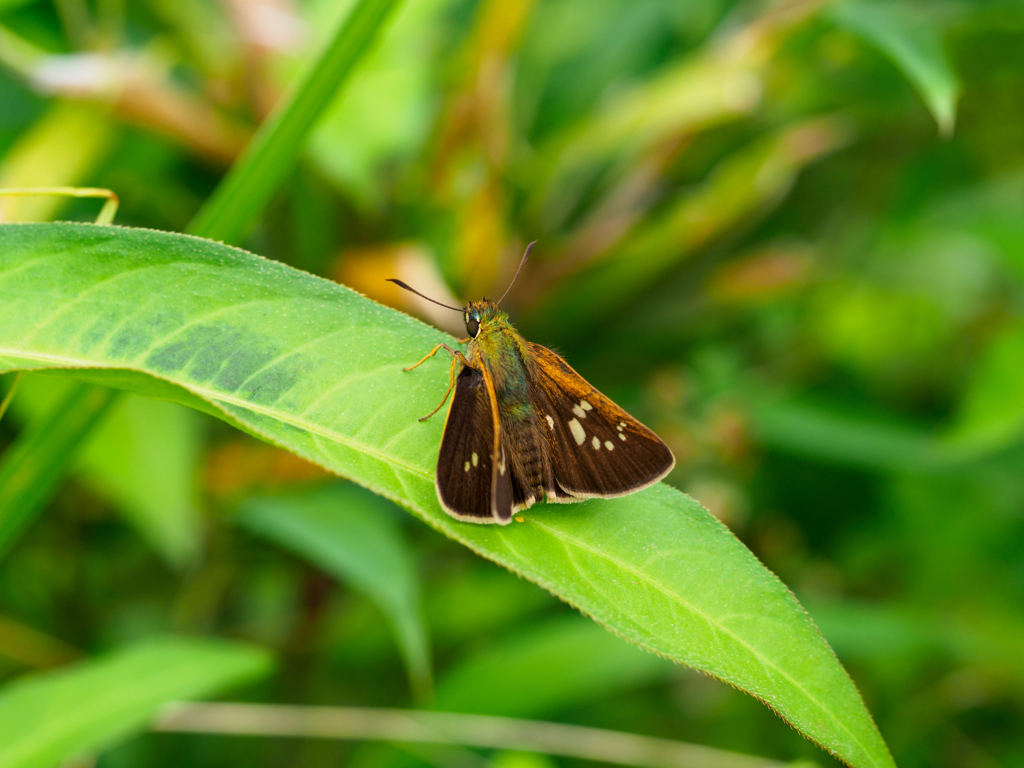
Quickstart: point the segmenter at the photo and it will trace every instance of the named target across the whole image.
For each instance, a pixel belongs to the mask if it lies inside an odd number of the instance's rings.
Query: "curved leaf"
[[[502,528],[459,523],[443,513],[436,500],[432,477],[443,422],[415,420],[435,405],[447,382],[448,364],[440,357],[409,373],[401,369],[447,335],[339,286],[230,247],[181,235],[85,225],[57,224],[0,226],[0,370],[70,368],[76,376],[199,407],[399,502],[448,536],[546,588],[622,636],[654,652],[711,673],[762,699],[800,730],[854,766],[889,766],[893,762],[854,685],[796,599],[727,529],[690,498],[663,484],[625,498],[536,507],[521,523]]]
[[[832,18],[839,24],[858,34],[892,60],[917,89],[937,122],[941,134],[947,138],[952,135],[955,124],[957,103],[960,93],[960,83],[943,49],[940,29],[906,3],[879,2],[875,0],[847,0],[830,6]]]
[[[424,700],[431,696],[432,680],[429,636],[423,614],[420,584],[413,553],[394,518],[397,511],[390,503],[355,486],[347,484],[294,495],[253,498],[244,502],[237,519],[243,527],[304,557],[372,599],[389,622],[408,671],[411,685],[418,698]]]
[[[255,678],[269,671],[270,656],[260,649],[221,641],[174,639],[151,640],[108,656],[56,671],[26,676],[0,690],[0,768],[48,768],[93,750],[102,749],[143,728],[163,705],[186,698],[202,697]]]
[[[545,717],[568,707],[585,703],[612,692],[667,678],[676,668],[665,660],[641,651],[579,616],[568,616],[533,626],[462,662],[438,682],[437,708],[446,711],[521,717]]]

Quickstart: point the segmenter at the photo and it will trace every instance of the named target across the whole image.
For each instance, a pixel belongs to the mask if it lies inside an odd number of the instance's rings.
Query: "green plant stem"
[[[247,231],[290,171],[303,144],[321,114],[375,40],[398,0],[360,0],[339,26],[328,47],[264,124],[189,226],[188,233],[230,243],[238,241]]]
[[[18,371],[15,375],[11,385],[0,404],[0,419],[2,419],[10,405],[15,395],[24,373]]]
[[[534,752],[643,768],[775,768],[785,764],[777,761],[680,742],[600,729],[546,722],[497,717],[411,710],[228,703],[184,703],[171,706],[152,726],[155,731],[242,735],[456,744],[477,747]]]
[[[63,478],[83,440],[118,397],[118,391],[79,383],[68,393],[67,397],[42,419],[33,422],[21,432],[16,440],[0,459],[0,558],[4,554],[47,502]]]

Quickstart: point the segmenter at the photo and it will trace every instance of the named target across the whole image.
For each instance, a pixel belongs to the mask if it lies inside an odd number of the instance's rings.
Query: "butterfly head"
[[[504,313],[499,308],[496,303],[485,299],[475,302],[471,302],[464,311],[464,318],[467,332],[471,338],[475,338],[493,322],[498,319],[504,317]]]

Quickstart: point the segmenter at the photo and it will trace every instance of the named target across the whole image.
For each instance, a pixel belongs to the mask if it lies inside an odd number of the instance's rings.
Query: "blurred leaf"
[[[294,496],[255,498],[245,501],[236,520],[241,526],[298,554],[363,593],[376,603],[389,622],[406,665],[414,693],[421,699],[431,696],[430,642],[423,615],[420,583],[413,554],[393,516],[393,506],[387,501],[353,485],[343,485]]]
[[[62,480],[85,436],[115,402],[118,392],[102,387],[74,384],[64,397],[49,410],[32,421],[0,458],[0,558],[8,551],[48,501]]]
[[[198,419],[193,411],[169,403],[125,395],[100,421],[86,440],[73,468],[95,492],[110,500],[125,517],[170,564],[181,567],[199,553],[200,517],[196,504],[197,492],[196,481],[200,443]],[[23,383],[15,402],[15,412],[25,421],[46,411],[70,389],[70,383],[54,377],[28,376]]]
[[[943,49],[940,30],[923,13],[916,13],[910,3],[887,0],[845,0],[831,5],[830,14],[835,22],[859,35],[891,59],[918,90],[938,124],[940,132],[945,138],[951,136],[955,127],[957,102],[960,92],[960,84]]]
[[[107,418],[96,428],[81,456],[80,470],[91,486],[113,501],[119,510],[169,563],[180,567],[195,559],[201,548],[202,525],[198,505],[197,472],[201,439],[199,418],[194,412],[174,404],[130,396],[122,399]]]
[[[918,471],[937,468],[954,460],[955,455],[921,427],[895,419],[892,415],[856,413],[840,405],[802,398],[792,398],[765,401],[754,406],[751,413],[753,432],[763,444],[807,456],[872,469],[890,471]]]
[[[228,242],[235,242],[244,235],[291,170],[304,142],[333,96],[346,82],[356,65],[370,48],[398,0],[361,0],[342,21],[330,43],[296,84],[292,92],[266,121],[227,175],[190,224],[189,232]]]
[[[516,60],[521,37],[536,4],[535,0],[482,0],[475,9],[474,20],[458,54],[458,81],[453,83],[435,129],[438,133],[430,161],[429,193],[432,205],[451,216],[446,227],[450,244],[443,252],[443,270],[457,291],[466,295],[480,295],[491,290],[516,247],[508,248],[510,235],[507,214],[512,204],[506,182],[512,138],[510,130],[511,83],[517,75]]]
[[[946,424],[937,425],[930,430],[892,414],[859,412],[843,404],[805,397],[769,398],[760,394],[750,397],[752,427],[763,444],[808,456],[881,471],[909,472],[934,471],[977,460],[1019,442],[1024,432],[1024,329],[1015,324],[996,337],[985,352],[962,398],[958,413]],[[895,324],[887,323],[884,328],[892,331]]]
[[[434,583],[427,596],[426,609],[429,624],[436,643],[463,644],[479,638],[483,633],[499,631],[520,624],[534,615],[557,604],[550,594],[508,572],[494,568],[488,563],[481,563],[479,567],[473,568],[447,583]]]
[[[669,66],[646,81],[620,93],[544,144],[533,161],[538,179],[530,206],[535,215],[552,230],[561,227],[574,210],[596,171],[612,158],[634,158],[671,139],[682,137],[749,114],[760,104],[762,93],[762,69],[778,45],[778,30],[771,23],[742,29],[690,58]],[[782,27],[786,28],[795,19],[789,18]]]
[[[100,108],[87,105],[57,102],[19,138],[0,161],[0,187],[75,186],[89,180],[96,167],[112,149],[116,128],[106,111]],[[69,200],[65,196],[9,198],[0,198],[0,221],[48,220],[54,217]]]
[[[378,174],[384,163],[408,159],[423,145],[430,133],[435,107],[438,71],[443,62],[437,51],[441,25],[454,0],[405,0],[382,37],[379,47],[368,54],[353,73],[347,86],[331,101],[311,136],[308,151],[319,169],[336,181],[363,205],[381,206],[385,201]],[[334,4],[324,4],[324,10],[335,11]]]
[[[998,175],[979,184],[943,196],[927,208],[914,226],[940,241],[955,242],[969,236],[986,245],[1007,264],[1018,281],[1024,280],[1024,219],[1019,214],[1024,205],[1024,170],[1016,168],[1006,171],[1000,168]],[[976,262],[985,263],[979,247],[970,252]]]
[[[7,617],[0,616],[0,655],[29,666],[42,668],[61,666],[81,659],[85,654],[60,640]]]
[[[0,12],[7,12],[29,3],[32,0],[0,0]]]
[[[539,310],[540,322],[569,333],[581,331],[607,315],[610,309],[628,304],[696,250],[777,204],[788,194],[801,168],[848,141],[848,129],[840,120],[825,118],[790,127],[735,152],[720,163],[698,189],[681,194],[666,205],[665,209],[641,224],[597,263],[571,280],[572,302],[560,295],[551,297]]]
[[[577,617],[559,619],[522,631],[481,653],[467,659],[445,675],[438,685],[437,708],[446,711],[521,717],[547,717],[567,708],[583,705],[615,691],[663,679],[672,673],[674,667],[669,661],[638,649],[593,623]]]
[[[52,672],[23,677],[0,689],[0,767],[5,768],[46,768],[97,750],[102,750],[141,730],[163,705],[182,699],[200,698],[267,674],[271,660],[264,650],[212,640],[167,640],[149,641],[82,664]]]
[[[855,766],[893,764],[853,684],[791,593],[724,527],[692,500],[661,483],[630,497],[539,508],[522,524],[505,527],[463,525],[441,511],[434,488],[434,467],[442,426],[439,418],[423,424],[415,419],[433,405],[447,380],[447,366],[441,359],[411,374],[401,370],[436,342],[452,338],[335,284],[222,245],[181,235],[86,225],[0,225],[0,289],[7,298],[0,308],[0,370],[64,366],[75,376],[191,405],[283,446],[400,503],[449,536],[548,589],[624,637],[652,651],[706,671],[766,701],[790,723]]]
[[[1024,325],[1017,323],[996,336],[985,351],[964,394],[960,408],[950,435],[950,440],[977,449],[999,449],[1019,440],[1024,434]]]
[[[234,441],[220,445],[207,453],[204,477],[206,489],[216,497],[238,497],[248,495],[256,491],[279,490],[284,486],[310,483],[329,479],[333,476],[323,468],[275,446],[253,441],[245,436]]]
[[[934,664],[935,656],[942,656],[958,665],[969,665],[990,676],[999,684],[1009,683],[1024,693],[1024,667],[1019,650],[1019,640],[1024,629],[1022,618],[1008,613],[1000,615],[987,610],[969,609],[959,613],[943,612],[939,613],[910,605],[846,602],[810,603],[809,612],[840,655],[846,658],[869,661],[882,667],[917,664]]]
[[[808,331],[831,359],[870,379],[890,381],[913,370],[940,350],[950,341],[954,330],[948,316],[935,298],[922,291],[853,277],[822,285],[814,297]]]

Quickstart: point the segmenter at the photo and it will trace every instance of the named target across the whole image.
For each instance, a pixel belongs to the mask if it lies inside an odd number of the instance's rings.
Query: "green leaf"
[[[943,49],[941,34],[933,23],[905,3],[884,2],[879,0],[848,0],[832,5],[831,16],[835,22],[860,36],[891,59],[918,90],[937,122],[941,133],[945,137],[951,136],[955,126],[957,102],[960,92],[960,84]]]
[[[328,176],[363,205],[379,206],[384,202],[386,189],[378,173],[385,163],[414,156],[430,135],[435,116],[436,85],[445,64],[445,58],[440,55],[443,25],[451,11],[453,0],[406,0],[396,12],[376,50],[367,54],[344,89],[329,103],[309,140],[308,154],[317,170]],[[332,3],[313,8],[313,24],[321,22],[326,10],[336,16],[337,6]]]
[[[757,403],[751,413],[751,422],[758,440],[763,444],[809,457],[876,470],[895,471],[923,471],[939,467],[957,459],[952,452],[945,450],[942,443],[922,428],[900,421],[888,414],[866,414],[852,413],[838,405],[804,398],[791,398]]]
[[[71,758],[108,747],[143,729],[163,705],[178,700],[204,697],[268,673],[271,658],[264,651],[236,644],[209,640],[166,639],[146,642],[101,658],[52,672],[22,677],[0,690],[0,768],[49,768]]]
[[[30,423],[0,458],[0,558],[8,551],[49,500],[70,466],[83,439],[117,399],[118,393],[106,388],[77,384],[53,408]]]
[[[984,353],[965,393],[949,438],[958,444],[982,450],[1003,448],[1019,440],[1024,430],[1024,324],[1015,324],[996,337]]]
[[[854,766],[890,766],[893,761],[848,675],[788,589],[696,501],[663,484],[624,498],[535,508],[521,523],[503,527],[462,524],[441,511],[434,491],[434,466],[443,423],[439,418],[421,424],[416,418],[434,406],[447,384],[448,363],[438,357],[410,373],[401,370],[438,342],[452,338],[345,288],[239,250],[186,236],[89,225],[0,225],[0,370],[65,367],[78,377],[194,406],[288,449],[405,506],[438,530],[549,590],[620,635],[649,650],[710,673],[762,699],[804,733]]]
[[[193,411],[170,403],[125,395],[97,424],[92,434],[87,437],[73,469],[94,492],[112,502],[115,507],[170,564],[181,567],[199,553],[200,542],[200,519],[196,501],[198,491],[196,482],[200,442],[198,418]],[[54,376],[33,375],[25,377],[18,391],[12,415],[26,421],[45,412],[67,392],[72,382]]]
[[[201,434],[198,414],[174,404],[131,396],[123,398],[91,435],[76,467],[91,488],[112,501],[121,514],[169,564],[180,568],[193,561],[200,553],[202,529],[200,512],[197,506]]]
[[[189,232],[233,243],[244,235],[291,170],[302,147],[324,109],[332,103],[332,97],[346,81],[356,65],[371,46],[398,0],[361,0],[343,20],[326,50],[319,56],[291,93],[267,120],[225,178],[190,224]]]
[[[420,585],[413,554],[393,516],[394,507],[389,502],[358,487],[346,484],[295,496],[250,499],[243,503],[237,522],[245,528],[289,549],[360,591],[376,603],[390,624],[407,667],[413,689],[419,699],[429,698],[431,690],[430,648],[428,632],[423,615]]]
[[[986,607],[972,606],[958,613],[945,609],[938,611],[911,605],[844,602],[822,602],[808,606],[810,612],[825,634],[844,657],[872,664],[884,674],[899,676],[908,675],[914,665],[934,668],[936,656],[952,659],[957,665],[981,671],[997,680],[999,686],[1011,686],[1018,691],[1024,690],[1024,664],[1019,649],[1024,623],[1014,611],[996,612]]]
[[[448,711],[519,717],[547,716],[569,706],[584,704],[610,692],[664,678],[672,672],[673,666],[664,659],[642,651],[579,617],[558,619],[517,634],[483,653],[469,658],[447,674],[438,684],[437,708]]]

